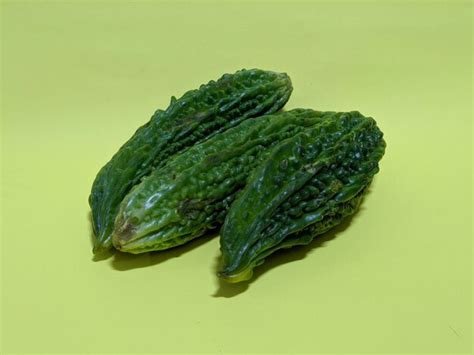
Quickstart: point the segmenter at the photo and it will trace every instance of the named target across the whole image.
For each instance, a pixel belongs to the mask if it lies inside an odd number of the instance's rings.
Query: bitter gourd
[[[253,268],[263,263],[265,258],[276,250],[310,242],[315,236],[324,232],[340,222],[344,217],[354,213],[357,209],[367,187],[379,169],[378,164],[384,153],[385,147],[383,135],[372,118],[367,118],[357,112],[335,114],[330,117],[321,125],[307,129],[303,132],[282,142],[274,148],[268,157],[253,173],[245,187],[230,207],[221,231],[220,243],[223,260],[223,269],[218,275],[230,282],[237,282],[251,278]]]
[[[334,113],[300,109],[260,117],[254,120],[248,120],[172,158],[167,165],[155,171],[132,189],[122,202],[116,219],[113,243],[116,248],[124,252],[137,253],[165,249],[182,244],[201,235],[208,230],[218,227],[223,222],[225,214],[236,194],[245,184],[250,172],[270,153],[270,147],[310,127],[320,124]]]
[[[171,156],[228,129],[247,119],[278,111],[287,101],[292,90],[291,81],[287,75],[263,70],[253,69],[239,71],[234,74],[226,74],[216,81],[212,81],[196,90],[189,91],[178,99],[172,97],[169,107],[165,110],[157,110],[148,123],[138,129],[131,139],[127,141],[106,165],[99,172],[93,184],[89,200],[92,212],[93,229],[95,233],[94,252],[110,248],[114,222],[121,201],[134,185],[157,168],[164,165]]]

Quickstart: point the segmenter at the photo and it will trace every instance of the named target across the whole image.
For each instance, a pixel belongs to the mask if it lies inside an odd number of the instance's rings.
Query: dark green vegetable
[[[383,135],[372,118],[367,118],[356,112],[337,114],[329,117],[320,125],[310,128],[284,141],[274,148],[268,157],[252,174],[246,186],[233,203],[227,214],[221,233],[221,248],[224,266],[219,276],[230,282],[238,282],[251,278],[254,267],[261,264],[267,256],[279,249],[308,243],[315,237],[341,222],[344,217],[354,213],[357,209],[367,187],[378,170],[378,163],[384,154],[385,146]]]
[[[127,141],[106,165],[99,172],[93,184],[89,200],[92,212],[93,226],[95,234],[94,252],[110,249],[114,223],[120,202],[134,185],[138,184],[142,178],[148,175],[155,169],[165,165],[171,156],[232,127],[247,119],[278,111],[287,101],[292,90],[290,78],[284,74],[254,69],[239,71],[232,75],[226,74],[216,81],[212,81],[196,90],[189,91],[178,99],[172,97],[169,107],[165,111],[157,110],[149,122],[137,130],[131,139]]]
[[[226,212],[239,190],[244,186],[251,171],[262,162],[270,152],[270,148],[285,139],[295,135],[309,127],[317,125],[333,114],[301,109],[264,116],[254,120],[248,120],[172,158],[167,165],[155,171],[132,189],[122,202],[116,221],[113,243],[117,249],[132,253],[137,253],[170,248],[184,243],[203,234],[208,230],[218,227],[223,222]]]

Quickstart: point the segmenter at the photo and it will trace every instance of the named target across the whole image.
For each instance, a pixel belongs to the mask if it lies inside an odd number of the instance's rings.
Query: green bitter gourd
[[[278,111],[287,101],[293,88],[288,75],[274,72],[253,69],[239,71],[234,74],[226,74],[216,81],[212,81],[196,90],[189,91],[178,99],[172,97],[169,107],[165,110],[157,110],[148,123],[138,129],[131,139],[127,141],[113,157],[99,172],[93,184],[89,200],[92,212],[92,222],[95,235],[94,246],[94,253],[110,248],[114,223],[120,203],[133,186],[155,169],[164,165],[171,156],[232,127],[247,119]]]
[[[170,248],[184,243],[201,235],[210,229],[219,227],[225,218],[225,214],[236,194],[245,184],[250,173],[270,153],[270,148],[285,139],[295,135],[309,127],[320,124],[334,113],[300,109],[260,117],[254,120],[248,120],[172,158],[167,165],[155,171],[132,189],[122,202],[116,221],[113,243],[118,250],[133,253],[139,253]]]
[[[343,218],[354,213],[357,209],[364,194],[373,177],[379,170],[378,163],[384,154],[385,146],[383,135],[372,118],[367,118],[356,112],[336,114],[330,117],[321,125],[307,129],[303,132],[284,141],[274,148],[269,156],[253,173],[245,187],[230,207],[221,231],[220,243],[223,260],[223,269],[218,275],[229,282],[239,282],[251,278],[254,268],[262,263],[267,256],[280,249],[308,243],[315,237],[341,222]]]

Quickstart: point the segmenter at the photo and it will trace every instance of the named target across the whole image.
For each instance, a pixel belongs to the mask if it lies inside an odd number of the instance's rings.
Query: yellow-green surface
[[[426,352],[471,353],[471,220],[472,60],[471,37],[472,6],[470,2],[206,2],[3,2],[2,9],[2,351],[7,352],[201,352],[205,353],[248,352]],[[173,251],[135,256],[119,255],[100,261],[92,261],[87,198],[96,173],[126,139],[158,108],[166,107],[172,94],[178,96],[199,84],[246,66],[288,72],[296,89],[287,107],[310,107],[322,110],[358,110],[377,119],[389,145],[372,189],[350,226],[324,237],[322,241],[272,257],[249,284],[222,285],[214,275],[219,256],[218,239],[206,238]]]

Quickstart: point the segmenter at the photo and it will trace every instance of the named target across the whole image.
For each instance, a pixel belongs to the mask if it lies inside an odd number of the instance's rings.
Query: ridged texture
[[[218,227],[224,220],[225,214],[237,193],[245,184],[251,171],[262,162],[276,144],[322,122],[334,113],[300,109],[264,116],[254,120],[248,120],[172,158],[166,166],[156,170],[133,189],[123,200],[117,217],[113,243],[118,250],[134,253],[166,249],[186,242],[201,235],[208,230]]]
[[[232,127],[247,119],[278,111],[287,102],[292,90],[291,81],[287,75],[263,70],[254,69],[238,71],[234,74],[226,74],[216,81],[212,81],[196,90],[189,91],[179,99],[172,97],[169,107],[165,111],[157,110],[149,122],[137,130],[131,139],[127,141],[113,157],[99,172],[93,184],[89,200],[92,212],[93,226],[95,234],[94,252],[110,248],[113,228],[119,204],[132,187],[155,169],[165,165],[171,156]]]
[[[230,282],[238,282],[251,278],[253,268],[263,262],[265,258],[276,250],[310,242],[315,236],[326,231],[357,210],[365,190],[378,170],[378,163],[384,154],[385,146],[382,133],[372,118],[367,118],[357,112],[335,114],[329,117],[320,125],[308,129],[276,146],[266,160],[254,171],[247,184],[229,210],[221,231],[221,249],[223,257],[223,269],[219,275]]]

